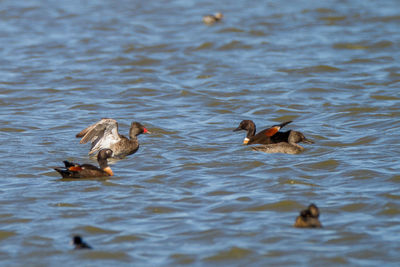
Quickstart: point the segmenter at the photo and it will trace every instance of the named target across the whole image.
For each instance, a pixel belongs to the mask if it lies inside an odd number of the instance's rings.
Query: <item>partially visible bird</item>
[[[203,22],[208,25],[211,25],[215,23],[216,22],[221,21],[223,17],[224,17],[222,13],[219,12],[214,15],[207,15],[203,16]]]
[[[322,227],[322,225],[319,220],[319,211],[318,207],[314,204],[310,204],[307,209],[301,211],[299,216],[297,217],[294,225],[295,227],[304,228],[318,228]]]
[[[74,249],[91,249],[93,248],[82,240],[81,236],[77,235],[75,236],[74,236],[71,242],[74,246]]]

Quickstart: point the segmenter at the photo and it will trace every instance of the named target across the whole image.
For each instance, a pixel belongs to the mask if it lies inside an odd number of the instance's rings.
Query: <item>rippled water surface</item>
[[[400,6],[398,1],[185,1],[7,1],[0,1],[0,141],[1,181],[0,234],[2,266],[111,266],[175,266],[179,265],[214,266],[265,266],[324,265],[393,266],[399,263],[400,208],[399,139],[400,121]],[[112,164],[115,176],[108,179],[65,181],[51,168],[61,165],[64,159],[97,164],[87,154],[90,145],[80,145],[74,134],[103,117],[118,119],[121,133],[127,134],[131,121],[141,121],[153,134],[139,136],[141,147],[137,153]],[[242,143],[245,132],[232,132],[244,118],[254,120],[259,129],[288,120],[294,121],[285,128],[299,130],[315,142],[300,155],[270,154],[253,151]],[[297,229],[292,226],[300,210],[313,202],[320,207],[323,229]],[[79,234],[95,248],[89,251],[74,251],[68,241],[75,234]],[[222,22],[211,26],[202,24],[202,15],[222,11],[225,16]]]

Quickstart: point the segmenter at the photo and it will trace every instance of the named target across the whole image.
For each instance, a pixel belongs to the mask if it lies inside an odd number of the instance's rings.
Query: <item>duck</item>
[[[113,150],[113,158],[118,158],[120,159],[137,152],[139,148],[139,144],[137,136],[144,133],[149,134],[151,133],[139,122],[132,122],[130,128],[129,135],[129,139],[123,135],[119,134],[118,129],[118,124],[116,120],[108,118],[104,118],[99,121],[89,126],[77,134],[76,133],[76,138],[81,138],[80,144],[84,144],[90,141],[91,143],[91,148],[88,154],[93,155],[100,150],[107,148]]]
[[[62,178],[97,178],[102,177],[113,176],[113,172],[108,165],[107,159],[112,157],[113,151],[110,149],[101,149],[97,156],[97,160],[99,164],[100,168],[90,164],[80,164],[67,161],[63,161],[65,166],[66,167],[58,167],[54,169],[61,174]]]
[[[261,151],[267,153],[277,153],[294,154],[298,154],[304,151],[306,149],[305,148],[296,143],[302,142],[310,144],[314,143],[313,142],[305,137],[301,132],[290,130],[292,131],[288,131],[289,133],[288,141],[286,142],[281,142],[273,144],[269,144],[260,146],[252,147],[252,150],[257,151]]]
[[[71,242],[74,246],[74,249],[92,249],[92,247],[82,240],[81,236],[77,235],[75,236],[74,236]]]
[[[314,204],[313,203],[309,205],[307,209],[301,211],[299,216],[297,217],[295,222],[294,227],[305,228],[321,228],[322,226],[318,218],[319,216],[319,211],[318,207]]]
[[[222,20],[223,16],[223,14],[219,12],[214,15],[207,15],[203,16],[203,22],[208,25],[210,25],[214,24],[214,23]]]
[[[261,131],[256,134],[256,127],[255,123],[251,120],[243,120],[236,129],[232,131],[237,131],[244,130],[248,132],[242,144],[248,145],[255,144],[272,144],[281,142],[287,140],[286,134],[278,134],[279,130],[286,125],[293,121],[287,121],[277,125],[274,125],[269,128],[265,129]]]

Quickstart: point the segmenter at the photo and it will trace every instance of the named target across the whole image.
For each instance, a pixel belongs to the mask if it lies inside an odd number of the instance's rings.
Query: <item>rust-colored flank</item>
[[[68,170],[73,171],[81,171],[82,169],[82,167],[78,165],[74,166],[72,166],[68,168]]]
[[[281,127],[275,126],[273,127],[272,127],[266,130],[265,133],[266,136],[270,137],[274,135],[279,131]]]

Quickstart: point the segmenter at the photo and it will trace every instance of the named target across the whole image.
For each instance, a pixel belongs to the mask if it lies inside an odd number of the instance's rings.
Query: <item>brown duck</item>
[[[289,133],[285,133],[279,134],[279,130],[286,125],[293,121],[288,121],[268,128],[261,131],[256,134],[256,128],[255,123],[251,120],[243,120],[239,125],[234,131],[244,130],[248,132],[242,144],[250,145],[251,144],[271,144],[278,143],[284,141],[288,139]]]
[[[297,217],[294,225],[295,227],[304,228],[318,228],[323,227],[318,218],[319,216],[319,211],[318,207],[314,204],[310,204],[307,209],[301,211],[299,216]]]
[[[288,131],[289,135],[288,139],[287,137],[287,142],[281,142],[273,144],[269,144],[260,146],[252,147],[252,150],[265,152],[266,153],[277,153],[294,154],[298,154],[304,151],[304,147],[303,147],[296,143],[303,142],[309,144],[310,144],[314,143],[310,140],[306,139],[304,135],[300,132],[294,131],[290,130],[292,131]]]
[[[76,135],[77,138],[82,138],[80,142],[82,144],[86,143],[90,141],[91,143],[91,148],[89,152],[89,155],[95,154],[99,150],[107,148],[113,150],[113,158],[122,158],[128,155],[134,154],[139,148],[139,144],[137,136],[143,133],[150,133],[143,125],[138,122],[132,122],[129,133],[129,139],[118,132],[118,124],[116,120],[107,118],[104,118],[96,123],[86,128]]]
[[[100,168],[90,164],[79,164],[67,161],[63,161],[66,167],[55,168],[56,171],[60,173],[63,178],[93,178],[100,177],[113,176],[113,173],[111,169],[108,165],[107,159],[112,157],[113,151],[109,149],[103,149],[99,151],[97,156],[97,160],[99,164]]]
[[[207,15],[203,16],[203,22],[208,25],[211,25],[222,20],[223,16],[223,14],[219,12],[214,15]]]

